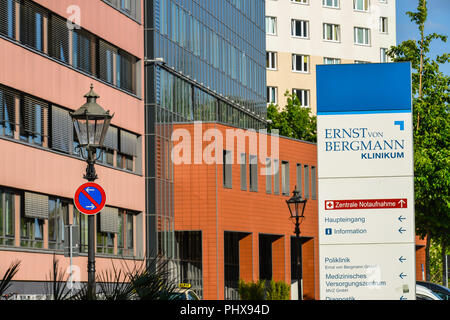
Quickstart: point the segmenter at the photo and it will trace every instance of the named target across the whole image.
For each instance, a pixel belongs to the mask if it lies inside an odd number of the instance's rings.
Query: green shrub
[[[265,296],[265,281],[263,280],[258,280],[258,282],[249,282],[247,283],[240,279],[239,284],[239,291],[240,299],[243,300],[264,300]]]
[[[275,282],[272,279],[267,285],[265,280],[259,280],[256,282],[245,282],[241,279],[239,282],[239,294],[241,300],[290,300],[290,285],[282,281]]]
[[[266,299],[269,300],[290,300],[290,285],[282,281],[274,282],[276,281],[271,280],[269,286],[267,290],[267,295]]]

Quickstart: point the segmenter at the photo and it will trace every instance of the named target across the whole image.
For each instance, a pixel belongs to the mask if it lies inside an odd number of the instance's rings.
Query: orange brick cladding
[[[282,137],[279,138],[279,156],[272,156],[270,148],[270,139],[267,140],[267,157],[279,160],[280,171],[279,186],[279,195],[274,194],[274,178],[270,179],[272,183],[271,194],[266,193],[266,176],[261,175],[261,169],[265,168],[265,162],[258,161],[258,192],[249,191],[249,153],[254,154],[254,150],[250,152],[247,138],[244,148],[234,140],[232,174],[232,188],[225,188],[223,181],[223,164],[194,163],[194,124],[176,124],[173,130],[182,129],[189,133],[191,140],[191,163],[174,165],[174,202],[175,230],[186,231],[193,230],[202,232],[203,278],[203,289],[204,299],[213,300],[224,300],[224,232],[239,232],[245,235],[239,241],[239,265],[240,278],[246,281],[259,280],[259,236],[264,234],[278,236],[272,243],[272,271],[273,279],[291,283],[291,237],[294,237],[294,225],[289,218],[289,211],[285,202],[290,196],[282,195],[281,161],[289,161],[290,193],[295,189],[297,178],[297,164],[317,167],[317,148],[315,144]],[[302,257],[304,293],[304,299],[319,299],[318,223],[318,202],[309,198],[305,210],[306,218],[301,226],[301,236],[312,239],[303,243]],[[208,129],[216,129],[223,134],[223,149],[227,151],[226,130],[236,128],[216,123],[201,123],[202,136]],[[238,159],[244,151],[247,155],[247,190],[241,190],[241,170]],[[423,241],[417,240],[417,279],[421,279],[420,263],[424,263]],[[206,140],[197,145],[200,152],[209,152],[207,148],[213,140]],[[263,133],[257,133],[258,137],[267,138]],[[222,160],[222,147],[219,156]]]

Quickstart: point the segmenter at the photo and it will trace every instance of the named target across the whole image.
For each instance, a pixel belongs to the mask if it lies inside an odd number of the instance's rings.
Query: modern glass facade
[[[188,280],[192,283],[199,283],[202,276],[197,274],[197,278],[187,279],[182,270],[183,261],[189,258],[177,255],[174,227],[173,165],[170,157],[172,145],[171,138],[173,124],[197,121],[209,121],[218,122],[242,128],[262,129],[266,127],[266,111],[265,22],[265,0],[156,0],[144,2],[145,75],[146,159],[146,205],[147,255],[151,257],[161,255],[178,262],[180,279]]]
[[[266,115],[265,92],[266,73],[265,64],[264,0],[227,0],[221,1],[199,0],[160,0],[154,2],[154,33],[152,58],[163,58],[166,65],[189,77],[201,86],[225,97],[234,102],[237,106],[263,117]]]

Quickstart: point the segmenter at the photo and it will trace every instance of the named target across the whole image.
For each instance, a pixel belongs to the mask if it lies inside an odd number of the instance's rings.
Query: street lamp
[[[82,158],[87,162],[86,174],[82,177],[90,182],[94,181],[98,178],[94,166],[95,162],[99,159],[97,156],[97,148],[102,152],[103,145],[111,120],[114,115],[110,115],[109,111],[105,111],[96,101],[100,96],[93,91],[93,86],[91,83],[90,91],[84,96],[88,101],[77,110],[69,114],[72,118],[79,144],[80,154]],[[91,299],[95,294],[95,231],[94,227],[95,223],[95,215],[89,215],[88,220],[88,294]],[[87,155],[85,156],[81,149],[86,149]]]
[[[290,199],[286,200],[290,213],[290,219],[295,220],[295,228],[294,233],[296,234],[296,238],[299,248],[299,254],[297,255],[298,285],[298,299],[303,301],[302,278],[302,263],[301,265],[302,257],[302,247],[300,239],[300,225],[303,221],[304,217],[304,212],[307,200],[302,198],[299,191],[298,191],[296,186],[294,192],[293,190],[293,195]]]

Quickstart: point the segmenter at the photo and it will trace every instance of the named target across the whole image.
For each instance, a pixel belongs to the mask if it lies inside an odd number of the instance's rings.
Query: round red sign
[[[101,211],[104,207],[106,202],[106,194],[103,188],[99,185],[95,183],[90,182],[82,185],[76,190],[74,198],[74,203],[77,209],[82,213],[88,215],[94,215]]]

